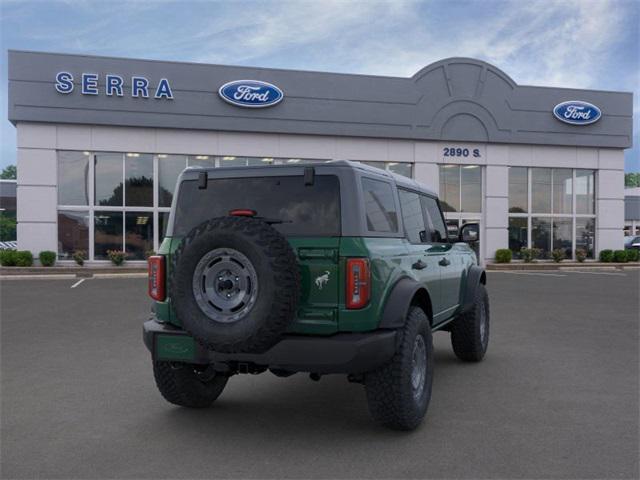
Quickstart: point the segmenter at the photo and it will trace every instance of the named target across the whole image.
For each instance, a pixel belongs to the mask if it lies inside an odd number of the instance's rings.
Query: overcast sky
[[[638,127],[640,108],[640,0],[589,0],[387,1],[302,0],[296,1],[135,1],[131,2],[80,0],[49,1],[1,0],[1,53],[0,94],[2,105],[0,167],[16,162],[15,129],[7,120],[7,84],[6,49],[17,49],[169,60],[399,76],[410,76],[424,66],[446,57],[461,56],[478,58],[496,65],[520,84],[634,91],[634,148],[626,152],[626,170],[640,171],[640,135]]]

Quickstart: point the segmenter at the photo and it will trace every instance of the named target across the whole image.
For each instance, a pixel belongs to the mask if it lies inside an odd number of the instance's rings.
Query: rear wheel
[[[490,319],[489,310],[489,300],[486,288],[483,284],[479,284],[476,289],[473,306],[469,311],[461,315],[452,322],[451,329],[451,341],[454,352],[458,358],[464,361],[477,362],[483,359],[488,347]]]
[[[427,410],[431,395],[433,374],[433,350],[431,329],[427,316],[421,308],[412,305],[409,311],[405,326],[399,333],[402,337],[399,348],[390,362],[376,371],[366,374],[365,385],[369,409],[374,420],[390,428],[400,430],[412,430],[420,424]]]
[[[193,408],[205,408],[210,406],[222,392],[226,385],[228,377],[210,373],[202,366],[182,363],[164,362],[156,361],[153,366],[155,381],[160,392],[167,401],[176,405]]]

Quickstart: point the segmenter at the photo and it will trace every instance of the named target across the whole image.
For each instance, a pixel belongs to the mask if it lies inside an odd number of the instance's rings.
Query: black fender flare
[[[430,295],[426,288],[421,284],[415,280],[408,277],[404,277],[396,282],[387,298],[380,323],[378,328],[389,329],[396,329],[404,326],[409,309],[416,294],[423,296],[422,300],[426,300],[429,305],[419,305],[425,308],[425,312],[429,318],[430,322],[432,321],[432,313],[430,308]]]
[[[486,285],[486,274],[484,268],[473,264],[468,270],[466,278],[466,284],[464,288],[463,295],[461,313],[466,313],[472,308],[476,290],[479,284]]]

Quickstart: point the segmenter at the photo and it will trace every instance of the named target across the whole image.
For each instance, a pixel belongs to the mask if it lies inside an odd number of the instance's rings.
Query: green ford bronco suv
[[[489,311],[485,271],[477,265],[476,255],[466,243],[478,239],[478,224],[466,224],[460,233],[448,231],[436,195],[414,181],[360,163],[337,161],[324,163],[228,168],[188,168],[179,177],[165,238],[158,254],[149,259],[149,295],[154,299],[153,318],[144,324],[144,341],[152,356],[155,380],[162,395],[168,402],[187,407],[210,407],[233,374],[271,372],[280,377],[307,371],[315,381],[325,374],[343,373],[353,382],[364,383],[371,416],[388,427],[407,430],[417,427],[425,415],[432,392],[433,358],[432,332],[450,331],[453,350],[462,361],[480,361],[486,353],[489,334]]]

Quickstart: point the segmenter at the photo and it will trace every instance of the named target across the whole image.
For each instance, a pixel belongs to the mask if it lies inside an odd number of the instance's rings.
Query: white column
[[[597,173],[596,188],[596,259],[600,250],[609,249],[615,250],[624,248],[624,155],[623,149],[599,149],[599,169]]]
[[[414,179],[418,182],[426,186],[437,194],[439,193],[439,169],[437,164],[433,163],[418,163],[416,162],[414,166]]]
[[[439,194],[439,173],[437,151],[437,142],[416,141],[414,145],[415,156],[414,173],[414,179],[418,182],[426,186],[437,194]]]
[[[18,124],[17,129],[18,150],[17,155],[17,234],[18,250],[29,250],[36,256],[43,250],[57,251],[57,173],[56,148],[56,130],[54,125],[34,124]]]
[[[485,261],[493,261],[497,249],[508,248],[508,167],[501,165],[487,165],[485,173],[485,202],[483,206],[485,234],[484,243],[484,249]]]

